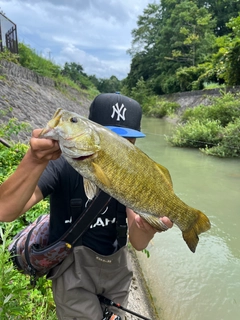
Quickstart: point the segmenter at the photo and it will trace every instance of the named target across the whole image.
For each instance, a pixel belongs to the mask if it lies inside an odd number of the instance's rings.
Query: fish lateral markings
[[[137,213],[151,225],[158,230],[162,232],[163,228],[159,217],[166,216],[181,229],[183,238],[192,252],[195,252],[199,239],[198,235],[210,229],[210,222],[207,216],[199,210],[191,207],[185,203],[174,193],[173,189],[171,176],[168,169],[152,160],[149,156],[125,139],[104,127],[90,120],[75,113],[60,109],[58,109],[41,133],[40,137],[58,140],[62,153],[65,158],[74,169],[84,177],[84,186],[86,194],[90,200],[93,198],[99,188],[110,195],[117,200]]]

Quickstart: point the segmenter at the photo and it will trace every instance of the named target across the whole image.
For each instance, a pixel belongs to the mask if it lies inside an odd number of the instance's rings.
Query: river
[[[157,234],[147,248],[150,254],[149,259],[144,252],[138,252],[138,257],[147,282],[151,292],[161,320],[240,320],[240,159],[223,159],[215,157],[207,156],[197,150],[171,147],[166,142],[164,135],[170,135],[174,125],[166,121],[160,119],[144,118],[142,122],[142,130],[148,137],[137,140],[137,146],[157,162],[168,168],[172,177],[175,193],[187,204],[202,211],[209,217],[212,226],[211,230],[200,235],[200,239],[195,253],[191,252],[182,238],[181,231],[175,226],[167,232]]]

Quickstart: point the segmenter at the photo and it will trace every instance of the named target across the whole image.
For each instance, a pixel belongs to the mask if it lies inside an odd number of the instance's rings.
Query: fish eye
[[[76,117],[73,117],[69,120],[73,123],[77,123],[78,121]]]

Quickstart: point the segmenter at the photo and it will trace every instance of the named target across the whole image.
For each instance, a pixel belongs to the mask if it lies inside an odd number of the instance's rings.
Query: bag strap
[[[126,221],[126,206],[118,202],[117,203],[117,219],[116,223],[117,235],[118,247],[120,248],[126,245],[127,239],[127,233],[128,227]]]
[[[112,197],[100,190],[96,196],[90,203],[88,206],[76,220],[58,241],[61,240],[65,241],[71,245],[72,246],[75,244],[78,239],[82,237],[83,234],[91,224],[96,217],[100,214],[107,205],[111,199]],[[79,205],[76,206],[79,207]]]

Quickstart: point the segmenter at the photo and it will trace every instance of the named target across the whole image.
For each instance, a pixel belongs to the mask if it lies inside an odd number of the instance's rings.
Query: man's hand
[[[128,208],[126,210],[128,219],[129,233],[129,239],[131,243],[136,250],[142,250],[146,248],[150,240],[154,237],[155,233],[159,231],[150,225],[147,221],[142,218],[132,210]],[[163,232],[164,231],[173,226],[173,224],[169,218],[165,216],[160,218],[162,224],[166,226],[166,228],[163,228]]]
[[[50,160],[55,160],[60,157],[61,153],[58,142],[54,140],[49,139],[39,138],[40,132],[41,134],[42,129],[34,129],[32,133],[32,137],[30,141],[31,151],[32,158],[42,163],[47,162]]]

